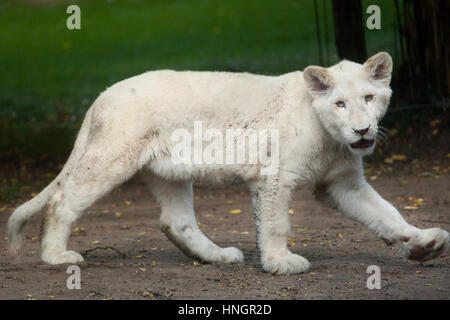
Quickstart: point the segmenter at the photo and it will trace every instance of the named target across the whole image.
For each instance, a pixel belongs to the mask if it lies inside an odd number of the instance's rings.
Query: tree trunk
[[[406,45],[406,54],[402,61],[403,67],[403,72],[400,76],[404,81],[403,85],[408,85],[410,102],[423,102],[433,95],[439,100],[441,98],[448,98],[450,90],[450,47],[449,18],[450,4],[448,0],[423,1],[417,0],[403,0],[402,16],[403,19],[400,30],[400,36]]]
[[[361,63],[365,62],[367,58],[367,53],[365,41],[365,33],[363,21],[361,0],[333,0],[333,11],[336,47],[340,59],[346,59]]]

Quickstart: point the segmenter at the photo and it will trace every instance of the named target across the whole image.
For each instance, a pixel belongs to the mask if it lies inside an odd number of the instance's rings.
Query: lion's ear
[[[381,82],[388,87],[390,83],[393,64],[391,56],[385,52],[379,52],[370,58],[364,63],[364,67],[369,76],[372,80]]]
[[[314,97],[325,95],[327,94],[332,86],[332,80],[331,76],[328,71],[324,68],[315,66],[309,66],[304,70],[303,77],[306,85],[311,95]]]

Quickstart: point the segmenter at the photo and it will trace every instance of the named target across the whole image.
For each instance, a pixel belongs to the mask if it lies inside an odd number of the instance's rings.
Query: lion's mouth
[[[351,144],[350,145],[352,148],[357,149],[363,149],[368,148],[373,146],[374,142],[374,140],[367,140],[363,138],[362,139],[358,141]]]

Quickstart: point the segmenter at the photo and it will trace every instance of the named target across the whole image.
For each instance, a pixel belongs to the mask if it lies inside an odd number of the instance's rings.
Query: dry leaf
[[[434,120],[429,123],[431,127],[435,127],[436,126],[440,123],[440,119],[436,119]]]
[[[398,155],[394,154],[390,157],[395,161],[402,161],[406,160],[406,156],[404,155]]]
[[[85,234],[85,229],[82,227],[78,227],[74,229],[72,233],[72,235],[77,236],[79,236]]]

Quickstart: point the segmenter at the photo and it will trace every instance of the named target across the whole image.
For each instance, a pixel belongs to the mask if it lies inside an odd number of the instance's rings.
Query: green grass
[[[313,1],[276,0],[236,0],[218,1],[196,0],[124,0],[120,1],[86,0],[77,3],[81,7],[82,30],[71,31],[66,28],[66,2],[49,5],[32,5],[3,0],[0,8],[0,159],[11,159],[18,155],[35,158],[43,154],[64,158],[70,150],[77,130],[85,112],[97,95],[106,88],[119,80],[150,70],[166,68],[181,70],[220,70],[243,71],[267,74],[278,74],[301,69],[310,64],[319,64],[314,18]],[[393,1],[363,1],[364,9],[370,4],[379,4],[382,10],[382,31],[366,31],[369,55],[380,50],[393,51],[392,15]],[[330,50],[331,64],[337,61],[332,34],[332,16],[329,10]]]

